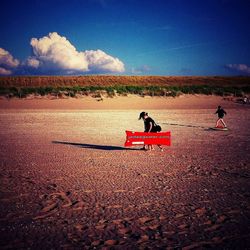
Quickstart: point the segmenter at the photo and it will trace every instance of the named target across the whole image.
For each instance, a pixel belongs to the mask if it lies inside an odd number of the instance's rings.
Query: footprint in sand
[[[42,208],[39,215],[33,218],[34,220],[41,219],[45,218],[53,214],[59,210],[61,208],[66,208],[71,207],[77,203],[73,203],[69,197],[70,194],[72,194],[68,191],[66,192],[58,192],[52,193],[48,195],[43,195],[40,197],[46,199],[46,200],[42,202]]]
[[[48,204],[41,209],[42,214],[43,213],[47,213],[57,208],[58,206],[58,202],[54,202],[56,203]]]
[[[85,203],[81,200],[75,200],[77,201],[73,201],[71,206],[69,207],[72,207],[73,210],[80,210],[84,209],[85,205]]]

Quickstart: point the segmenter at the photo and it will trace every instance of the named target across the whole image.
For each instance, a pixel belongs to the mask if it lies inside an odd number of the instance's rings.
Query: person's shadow
[[[202,128],[206,129],[206,127],[197,125],[191,125],[185,124],[171,123],[161,123],[164,124],[172,126],[188,127],[191,128]]]
[[[78,143],[63,141],[52,141],[52,143],[57,144],[61,144],[70,145],[82,148],[92,149],[103,150],[134,150],[139,150],[141,149],[135,148],[128,148],[117,146],[102,145],[90,144]]]

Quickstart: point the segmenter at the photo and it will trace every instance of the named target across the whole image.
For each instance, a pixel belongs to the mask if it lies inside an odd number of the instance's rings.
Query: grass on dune
[[[250,93],[250,77],[228,77],[212,76],[208,77],[200,76],[124,76],[115,76],[100,75],[96,76],[18,76],[0,77],[0,96],[17,97],[22,98],[32,94],[43,96],[50,94],[59,98],[65,96],[74,97],[78,95],[89,95],[95,97],[100,97],[104,96],[112,97],[116,95],[123,95],[134,94],[142,96],[172,96],[174,97],[183,94],[196,94],[217,95],[224,96],[231,95],[240,97],[246,94]]]
[[[243,86],[250,85],[250,77],[239,77],[203,76],[121,76],[101,75],[95,76],[88,75],[90,76],[16,76],[0,77],[0,87],[62,87],[66,86],[71,87],[78,86],[82,87],[95,86],[105,87],[122,86],[158,86],[162,87],[171,86],[191,86],[195,85],[228,86],[237,86],[241,87]]]

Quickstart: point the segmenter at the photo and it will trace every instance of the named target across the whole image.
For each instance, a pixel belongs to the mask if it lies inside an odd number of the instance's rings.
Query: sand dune
[[[12,76],[0,77],[0,87],[8,87],[13,86],[18,87],[53,86],[111,86],[120,85],[124,86],[128,85],[139,86],[171,86],[194,85],[202,85],[206,84],[210,85],[227,86],[249,86],[249,77],[234,77],[212,76],[120,76],[100,75],[98,76],[95,75],[91,76]]]
[[[87,76],[12,76],[0,77],[0,87],[10,87],[14,86],[17,87],[54,86],[118,86],[127,86],[131,85],[136,86],[172,86],[195,85],[205,85],[203,84],[222,86],[249,86],[249,76],[234,77],[212,76],[132,76],[92,75]]]

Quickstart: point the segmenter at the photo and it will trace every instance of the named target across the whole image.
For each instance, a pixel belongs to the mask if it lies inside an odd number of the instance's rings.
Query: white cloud
[[[20,64],[18,60],[13,58],[13,56],[7,51],[2,48],[0,48],[0,75],[11,75],[13,72],[19,65]]]
[[[16,59],[7,51],[1,48],[0,49],[0,75],[10,75],[14,73],[23,74],[71,74],[94,73],[120,73],[125,71],[123,62],[118,59],[107,54],[101,50],[95,50],[77,51],[75,47],[64,37],[55,32],[53,32],[39,39],[36,38],[32,38],[30,43],[33,53],[25,61],[21,63]]]
[[[249,66],[245,64],[228,64],[227,63],[226,68],[232,69],[230,70],[235,70],[246,74],[250,74],[250,66]]]
[[[88,64],[84,55],[85,54],[81,52],[77,52],[74,46],[64,37],[62,37],[55,32],[53,33],[49,33],[49,35],[39,39],[35,38],[32,38],[30,43],[33,49],[34,56],[30,57],[28,61],[29,66],[33,66],[36,68],[42,68],[43,70],[47,70],[51,69],[56,71],[57,70],[63,70],[88,71]]]
[[[10,70],[8,70],[2,67],[0,67],[0,75],[11,75],[12,73],[12,71]]]
[[[33,57],[29,57],[26,61],[26,63],[29,67],[38,68],[40,64],[39,60],[37,60],[37,59]]]
[[[31,68],[36,69],[42,72],[58,72],[68,74],[91,72],[97,73],[98,72],[106,73],[117,72],[124,72],[124,64],[117,58],[111,56],[100,50],[94,51],[95,50],[85,51],[77,51],[75,47],[64,37],[61,36],[55,32],[52,33],[49,33],[49,35],[39,39],[35,38],[31,38],[31,44],[33,51],[33,55],[27,59],[25,64]]]
[[[1,48],[0,49],[0,65],[3,65],[7,67],[14,68],[18,66],[19,65],[19,61],[16,59],[14,59],[12,55],[7,51]]]
[[[84,54],[88,62],[90,71],[94,71],[113,72],[123,72],[124,70],[124,64],[117,58],[115,58],[111,56],[100,50],[95,51],[91,50],[89,51],[85,51]]]

